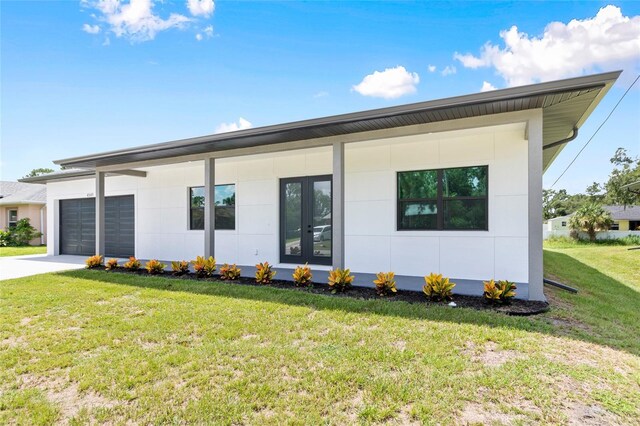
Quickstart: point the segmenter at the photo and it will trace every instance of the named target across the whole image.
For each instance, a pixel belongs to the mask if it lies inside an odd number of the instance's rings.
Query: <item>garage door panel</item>
[[[85,198],[83,199],[60,200],[60,254],[84,255],[89,256],[95,253],[95,198]],[[134,198],[132,194],[127,196],[105,197],[105,255],[112,257],[124,257],[133,256],[135,252],[135,219]]]

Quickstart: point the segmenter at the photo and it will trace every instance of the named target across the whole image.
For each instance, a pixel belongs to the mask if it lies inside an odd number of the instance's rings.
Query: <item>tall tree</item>
[[[32,170],[26,175],[22,177],[25,178],[34,177],[46,174],[53,173],[54,171],[53,169],[49,168],[37,168]]]
[[[640,204],[640,195],[634,193],[622,187],[625,185],[640,180],[640,157],[633,158],[629,156],[624,148],[618,148],[610,161],[615,166],[610,175],[608,181],[603,185],[606,190],[605,202],[609,204],[622,205],[636,205]]]

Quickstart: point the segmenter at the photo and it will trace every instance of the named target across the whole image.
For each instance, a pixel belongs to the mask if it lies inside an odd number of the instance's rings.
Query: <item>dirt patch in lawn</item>
[[[614,425],[618,425],[620,424],[616,416],[601,407],[597,405],[586,405],[582,403],[573,401],[563,402],[563,411],[566,415],[568,419],[568,424],[572,426],[591,426]]]
[[[465,344],[465,348],[462,352],[462,354],[470,357],[473,362],[488,367],[498,367],[508,362],[527,357],[523,354],[513,350],[501,350],[496,343],[491,341],[486,342],[483,346],[478,347],[474,342],[470,341]]]
[[[60,411],[59,421],[67,422],[77,415],[83,409],[92,410],[96,408],[111,408],[119,404],[119,402],[108,399],[92,391],[80,391],[77,383],[72,382],[67,379],[60,377],[50,377],[38,376],[31,374],[25,374],[20,376],[20,389],[26,389],[35,388],[44,392],[48,400],[57,405]]]
[[[315,294],[320,294],[333,297],[345,297],[363,300],[380,299],[391,301],[401,301],[426,305],[435,305],[446,306],[446,303],[430,301],[421,291],[399,290],[391,295],[384,297],[378,296],[373,288],[355,286],[343,293],[333,293],[327,284],[321,283],[313,283],[305,287],[295,287],[292,281],[282,280],[274,280],[269,284],[257,284],[253,278],[243,277],[237,280],[225,280],[224,283],[243,285],[278,288],[296,291],[302,291]],[[489,310],[510,315],[524,316],[540,314],[547,311],[550,306],[547,302],[513,299],[510,304],[502,305],[489,304],[483,297],[459,295],[454,295],[455,306],[483,310]],[[220,282],[220,275],[214,275],[209,278],[198,278],[192,273],[185,274],[178,276],[166,272],[155,276],[179,280],[194,280],[208,282]],[[145,269],[133,271],[119,267],[109,271],[99,268],[93,268],[93,270],[106,273],[119,273],[149,276]]]

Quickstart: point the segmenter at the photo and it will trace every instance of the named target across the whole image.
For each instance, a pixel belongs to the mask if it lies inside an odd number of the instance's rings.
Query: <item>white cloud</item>
[[[320,98],[329,96],[329,93],[325,91],[321,91],[316,93],[313,95],[313,98]]]
[[[447,66],[441,71],[442,76],[446,76],[457,73],[457,70],[455,66]]]
[[[636,69],[640,68],[640,16],[624,17],[619,7],[609,5],[600,9],[595,17],[582,20],[575,19],[566,24],[559,22],[552,22],[547,25],[541,37],[534,37],[519,31],[516,26],[500,32],[504,47],[487,43],[482,47],[479,55],[455,53],[454,58],[460,61],[466,68],[493,67],[502,76],[509,86],[521,85],[579,75],[594,69],[607,70],[620,67]]]
[[[240,117],[237,122],[226,123],[222,123],[216,127],[215,133],[223,133],[235,131],[239,130],[248,129],[252,127],[252,123],[245,119]]]
[[[203,31],[208,38],[211,38],[213,35],[213,27],[212,25],[208,25]]]
[[[187,0],[187,6],[190,12],[194,16],[201,16],[208,17],[212,15],[214,11],[215,7],[213,0]]]
[[[410,73],[402,66],[398,66],[394,68],[388,68],[381,72],[376,70],[373,74],[365,76],[363,80],[357,85],[352,86],[352,90],[357,92],[364,96],[381,97],[387,99],[391,99],[400,97],[404,95],[411,94],[416,92],[416,86],[419,82],[419,75],[416,73]]]
[[[203,37],[202,34],[198,33],[195,36],[196,40],[198,41],[202,41]]]
[[[104,46],[109,46],[111,44],[110,39],[109,37],[106,37],[102,44]]]
[[[484,92],[496,90],[498,89],[490,83],[484,80],[481,88],[481,92]]]
[[[87,7],[95,8],[99,13],[97,19],[106,23],[110,26],[110,30],[118,37],[123,37],[135,42],[139,42],[153,40],[157,33],[173,28],[180,28],[190,22],[190,18],[180,14],[171,13],[168,18],[164,19],[153,13],[154,3],[152,0],[130,0],[127,4],[117,0],[86,0],[81,3]]]
[[[428,71],[432,73],[436,71],[436,67],[437,66],[429,64],[431,65],[428,65]]]
[[[82,29],[85,32],[91,34],[98,34],[100,31],[101,30],[99,26],[97,25],[83,24]]]

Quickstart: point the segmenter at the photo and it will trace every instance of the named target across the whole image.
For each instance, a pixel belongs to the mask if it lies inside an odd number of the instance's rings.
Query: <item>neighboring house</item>
[[[619,72],[602,74],[399,106],[181,140],[59,160],[54,163],[67,167],[84,169],[23,180],[47,184],[49,254],[129,256],[167,260],[192,259],[197,255],[214,255],[219,262],[228,262],[252,268],[257,262],[268,261],[283,269],[307,262],[316,270],[346,266],[359,276],[394,270],[400,288],[415,288],[425,275],[435,271],[481,291],[483,279],[511,279],[519,284],[519,296],[543,301],[542,236],[542,175],[618,78]],[[331,225],[331,232],[318,237],[318,227]]]
[[[565,216],[560,216],[555,218],[549,219],[545,222],[545,225],[544,229],[548,231],[566,230],[570,230],[569,223],[569,219],[572,215],[567,215]]]
[[[603,208],[609,212],[613,220],[613,224],[610,230],[629,231],[640,231],[640,206],[603,206]]]
[[[29,218],[32,226],[37,230],[43,233],[42,237],[36,238],[29,243],[32,245],[46,244],[46,185],[38,184],[4,181],[0,181],[0,229],[4,229],[14,227],[20,219]]]

